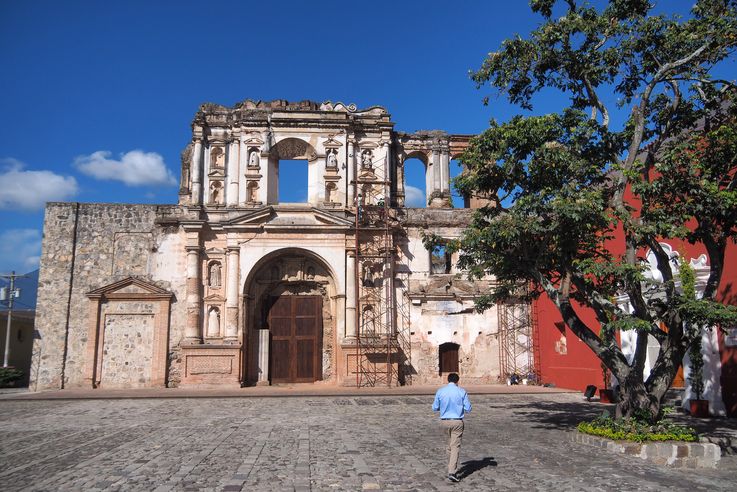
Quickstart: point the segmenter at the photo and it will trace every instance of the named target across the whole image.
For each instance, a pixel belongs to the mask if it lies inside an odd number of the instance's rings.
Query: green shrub
[[[584,433],[616,440],[624,440],[637,442],[650,441],[678,441],[693,442],[698,440],[698,436],[692,428],[686,427],[664,420],[651,424],[641,419],[632,418],[616,419],[605,413],[592,421],[579,423],[577,427],[578,431]]]
[[[16,381],[20,380],[23,376],[23,371],[20,370],[13,367],[0,367],[0,387],[9,387],[13,385]]]

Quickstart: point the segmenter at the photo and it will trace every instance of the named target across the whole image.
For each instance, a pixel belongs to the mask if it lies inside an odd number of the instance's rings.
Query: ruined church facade
[[[452,208],[450,196],[450,162],[464,150],[470,137],[437,131],[399,132],[384,107],[357,109],[353,104],[247,100],[230,108],[212,104],[201,105],[192,123],[192,139],[183,152],[178,205],[49,203],[46,208],[31,381],[31,389],[84,387],[105,388],[169,387],[207,385],[230,386],[307,383],[365,386],[438,383],[450,371],[458,371],[466,383],[496,383],[500,373],[499,324],[495,307],[479,314],[473,310],[474,299],[488,291],[490,279],[471,281],[455,267],[455,256],[445,251],[428,251],[421,240],[427,233],[450,239],[458,237],[483,199],[469,198],[464,209]],[[297,159],[308,161],[307,202],[284,204],[279,195],[280,162]],[[415,157],[425,164],[427,208],[406,208],[404,162]]]

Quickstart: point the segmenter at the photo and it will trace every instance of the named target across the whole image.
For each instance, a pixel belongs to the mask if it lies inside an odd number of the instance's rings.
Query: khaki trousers
[[[448,469],[448,474],[455,474],[458,467],[459,456],[464,428],[464,420],[440,420],[444,435],[448,440],[448,446],[447,448],[449,456]]]

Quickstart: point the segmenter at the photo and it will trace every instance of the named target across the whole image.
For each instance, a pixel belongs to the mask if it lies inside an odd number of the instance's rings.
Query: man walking
[[[437,391],[432,407],[433,411],[440,412],[441,423],[444,434],[448,440],[449,461],[448,466],[448,481],[459,482],[460,478],[456,475],[457,471],[462,437],[464,429],[464,414],[471,412],[471,404],[466,391],[458,386],[459,376],[455,373],[450,373],[447,378],[449,383]]]

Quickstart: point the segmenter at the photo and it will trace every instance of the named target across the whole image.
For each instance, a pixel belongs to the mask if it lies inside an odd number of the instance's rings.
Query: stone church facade
[[[496,308],[481,314],[473,311],[473,299],[488,290],[488,280],[472,282],[454,267],[454,256],[442,251],[429,252],[422,244],[423,234],[457,238],[483,199],[471,197],[465,209],[451,208],[449,162],[464,150],[470,137],[437,131],[400,133],[383,107],[357,109],[353,104],[247,100],[229,108],[213,104],[202,105],[192,123],[192,141],[183,151],[179,200],[177,205],[49,203],[46,208],[31,381],[31,389],[84,387],[115,388],[214,385],[234,387],[259,384],[310,383],[360,386],[439,383],[445,372],[458,371],[466,383],[498,381],[500,354]],[[307,203],[280,203],[279,162],[296,159],[308,161]],[[405,208],[404,161],[409,158],[420,158],[426,169],[427,208]]]

